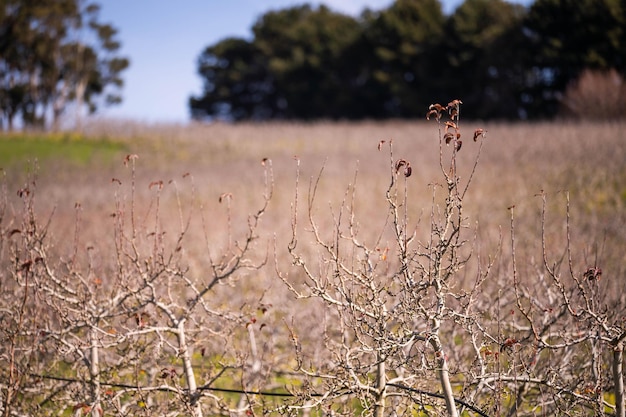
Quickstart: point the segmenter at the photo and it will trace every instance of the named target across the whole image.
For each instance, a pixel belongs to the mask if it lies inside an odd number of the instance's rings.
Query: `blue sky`
[[[106,117],[130,119],[146,122],[172,122],[183,123],[190,120],[187,103],[189,96],[201,93],[202,81],[196,72],[196,61],[200,53],[207,47],[226,37],[233,36],[249,38],[251,34],[250,28],[259,16],[271,9],[278,9],[302,3],[307,1],[279,0],[101,0],[100,22],[112,23],[119,31],[119,39],[122,43],[121,54],[131,59],[131,67],[124,72],[123,104],[99,111]],[[325,3],[333,10],[357,16],[366,7],[377,10],[390,6],[393,0],[328,0],[307,2],[313,4]],[[444,11],[449,14],[462,0],[442,0]],[[531,0],[516,0],[527,5]]]

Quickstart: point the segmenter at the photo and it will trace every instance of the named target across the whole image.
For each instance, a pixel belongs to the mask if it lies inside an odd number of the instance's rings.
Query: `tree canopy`
[[[466,0],[450,15],[444,15],[439,0],[396,0],[388,8],[376,11],[365,9],[359,17],[346,16],[321,6],[304,5],[271,11],[259,17],[252,27],[252,39],[228,38],[206,48],[198,58],[198,71],[204,82],[203,93],[190,98],[189,105],[194,119],[340,119],[421,117],[429,103],[455,97],[463,98],[470,112],[465,117],[510,119],[551,117],[558,114],[563,93],[586,69],[615,70],[623,76],[626,72],[626,9],[620,0],[537,0],[528,8],[502,0]]]
[[[23,125],[45,126],[49,120],[55,129],[71,103],[75,106],[78,124],[85,107],[91,114],[101,105],[115,104],[121,101],[120,89],[124,83],[120,73],[129,66],[129,60],[117,54],[121,45],[117,38],[117,30],[112,26],[98,21],[99,5],[81,0],[1,0],[0,13],[0,123],[3,128],[12,129],[15,119],[20,117]]]

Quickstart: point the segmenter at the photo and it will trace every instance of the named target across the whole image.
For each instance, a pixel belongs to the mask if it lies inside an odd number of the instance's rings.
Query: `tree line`
[[[2,0],[0,10],[0,128],[11,130],[18,120],[25,126],[43,127],[49,125],[58,129],[62,117],[71,106],[76,112],[77,123],[80,124],[81,115],[86,111],[93,114],[99,106],[121,102],[120,90],[123,84],[121,74],[129,65],[129,60],[118,54],[121,45],[117,38],[117,29],[109,24],[100,22],[98,16],[100,5],[82,0]]]
[[[209,46],[199,55],[197,67],[204,84],[202,93],[188,99],[192,116],[197,119],[225,118],[231,120],[405,118],[423,116],[423,110],[436,98],[461,97],[468,110],[466,116],[471,118],[536,119],[555,117],[568,106],[565,97],[568,88],[587,71],[611,74],[600,79],[605,83],[618,82],[623,90],[623,77],[626,72],[626,8],[621,0],[537,0],[528,7],[501,0],[466,0],[450,15],[444,14],[439,0],[396,0],[388,8],[377,11],[366,9],[357,18],[338,13],[324,6],[314,7],[308,4],[266,12],[253,24],[251,39],[229,37]]]

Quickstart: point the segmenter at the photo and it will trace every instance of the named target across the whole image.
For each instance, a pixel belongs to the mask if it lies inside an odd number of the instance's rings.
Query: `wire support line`
[[[295,397],[298,395],[288,392],[279,392],[256,390],[250,390],[231,388],[224,388],[208,386],[197,387],[197,391],[206,391],[250,395],[254,395],[272,397]],[[137,385],[118,383],[109,383],[100,381],[100,385],[113,388],[160,391],[168,392],[177,391],[185,392],[188,390],[167,386],[144,387]],[[399,384],[393,383],[387,383],[386,386],[410,392],[435,398],[444,399],[444,395]],[[79,379],[32,373],[27,374],[32,377],[71,383],[84,383],[85,381]],[[463,400],[454,398],[455,403],[467,408],[476,413],[482,417],[490,417],[485,412]],[[307,396],[314,397],[322,397],[324,394],[315,393],[311,393]],[[347,391],[340,394],[345,395],[353,393]]]

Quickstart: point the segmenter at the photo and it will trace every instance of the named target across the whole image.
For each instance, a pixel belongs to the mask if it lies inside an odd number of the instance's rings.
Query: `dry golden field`
[[[323,276],[327,261],[307,219],[311,215],[323,241],[332,241],[347,225],[364,246],[378,252],[390,271],[399,256],[386,197],[399,158],[410,162],[411,176],[396,179],[403,222],[420,243],[432,236],[431,217],[445,206],[445,179],[442,172],[448,172],[451,147],[439,144],[442,131],[434,121],[374,122],[224,124],[176,126],[117,122],[92,122],[81,142],[114,143],[117,147],[100,155],[97,145],[87,160],[74,160],[60,153],[33,161],[31,157],[8,158],[4,168],[3,265],[11,265],[9,232],[20,228],[25,188],[33,195],[34,216],[41,228],[48,224],[45,247],[52,264],[70,263],[112,295],[122,266],[117,250],[123,245],[120,230],[137,236],[138,252],[144,250],[146,266],[158,254],[180,256],[180,268],[191,283],[186,296],[192,297],[198,284],[210,279],[221,256],[242,244],[251,221],[249,215],[264,206],[264,196],[271,196],[244,259],[260,267],[240,268],[207,295],[208,309],[259,327],[252,352],[249,334],[233,328],[215,340],[199,333],[192,347],[197,354],[203,346],[237,352],[237,363],[245,364],[251,357],[262,356],[263,368],[296,379],[293,337],[299,335],[301,354],[312,367],[325,362],[322,346],[328,347],[328,326],[339,317],[318,299],[298,300],[279,277],[298,286],[306,284],[306,275],[288,251],[297,227],[297,251]],[[531,340],[532,329],[520,323],[568,306],[558,296],[575,299],[576,282],[566,276],[554,284],[568,287],[551,298],[543,287],[547,268],[570,270],[582,283],[588,268],[601,267],[601,276],[588,291],[606,322],[623,330],[626,293],[626,125],[583,122],[517,123],[461,123],[463,144],[456,161],[461,190],[472,178],[463,201],[461,256],[470,257],[457,270],[450,292],[476,291],[477,304],[463,304],[463,294],[450,303],[453,307],[474,306],[486,333],[498,335],[490,342],[485,336],[476,350],[481,356],[495,340]],[[465,325],[451,315],[447,345],[455,392],[465,399],[475,387],[473,403],[496,414],[516,409],[520,416],[541,412],[527,404],[514,406],[513,388],[488,394],[472,385],[466,349],[455,332]],[[573,403],[593,402],[584,390],[594,380],[592,371],[570,372],[570,379],[587,378],[583,384],[549,377],[565,363],[579,363],[579,356],[557,353],[537,376],[548,389],[568,388]],[[280,389],[281,380],[269,372],[248,382],[250,389]],[[614,410],[613,384],[605,383],[598,407]],[[438,392],[434,377],[422,376],[423,380],[403,380],[413,387]],[[545,401],[538,410],[561,410],[559,401],[547,402],[543,392],[530,395],[530,401]],[[199,379],[206,382],[216,369],[198,364]],[[543,328],[559,333],[561,315]],[[513,269],[511,223],[514,219],[515,275]],[[471,139],[478,127],[486,129],[486,138]],[[490,275],[478,286],[477,281],[488,263]],[[345,257],[345,263],[362,261],[356,252]],[[110,380],[123,381],[122,371],[107,374]],[[239,385],[233,375],[222,381],[231,387]],[[520,341],[519,357],[529,353]],[[236,408],[227,398],[223,409]],[[307,204],[315,188],[312,208]],[[78,393],[71,400],[79,404]]]
[[[164,181],[162,222],[181,222],[175,198],[183,198],[183,210],[202,207],[207,218],[223,220],[225,210],[218,200],[223,193],[232,193],[233,226],[244,222],[246,215],[257,208],[263,193],[263,158],[271,159],[274,187],[272,200],[262,223],[266,239],[290,239],[292,207],[298,159],[302,192],[307,192],[309,182],[323,168],[317,199],[317,211],[329,222],[333,208],[337,209],[348,187],[356,181],[356,215],[364,233],[378,233],[387,211],[384,194],[390,182],[390,160],[387,143],[393,141],[393,158],[409,160],[414,171],[407,183],[412,222],[418,222],[430,208],[433,184],[442,183],[436,122],[391,121],[352,123],[289,123],[189,125],[147,125],[136,123],[94,123],[88,130],[88,136],[111,140],[124,146],[114,157],[98,158],[97,154],[87,163],[73,163],[60,156],[39,161],[37,171],[37,206],[43,216],[54,211],[52,223],[62,231],[53,233],[62,244],[67,242],[66,231],[74,227],[75,203],[80,202],[83,239],[102,240],[107,231],[107,218],[114,210],[115,193],[129,194],[130,169],[124,165],[124,156],[136,153],[136,185],[138,213],[148,213],[155,194],[152,182]],[[506,234],[510,223],[509,207],[514,205],[520,221],[527,222],[518,230],[533,239],[541,204],[538,195],[543,189],[549,204],[550,227],[558,230],[564,228],[565,192],[569,192],[574,236],[585,249],[585,256],[593,257],[596,245],[605,264],[612,263],[606,277],[623,277],[624,225],[626,218],[626,136],[623,124],[565,123],[552,122],[532,124],[461,123],[464,143],[459,155],[459,175],[463,181],[469,176],[478,147],[471,137],[476,127],[483,127],[488,132],[464,207],[470,227],[482,233],[481,246],[497,244],[499,233]],[[34,171],[28,157],[5,170],[9,196],[15,199],[15,190],[23,185],[28,172]],[[379,152],[378,145],[381,140],[387,141]],[[199,242],[186,242],[192,246],[204,246]],[[113,178],[123,182],[120,188]]]

